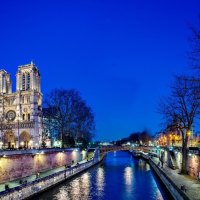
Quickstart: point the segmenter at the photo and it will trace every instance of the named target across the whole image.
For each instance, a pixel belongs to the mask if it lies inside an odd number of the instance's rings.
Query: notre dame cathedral
[[[0,148],[35,148],[39,147],[41,142],[42,126],[41,116],[42,108],[42,97],[40,85],[40,74],[38,69],[32,61],[30,64],[19,66],[16,75],[16,91],[12,93],[12,83],[11,78],[9,73],[4,70],[0,70]]]

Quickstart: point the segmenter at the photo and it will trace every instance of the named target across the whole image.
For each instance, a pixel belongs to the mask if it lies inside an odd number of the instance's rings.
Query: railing
[[[37,180],[28,183],[24,183],[17,187],[1,192],[0,193],[0,199],[3,200],[8,200],[12,199],[13,200],[18,200],[25,199],[51,187],[79,173],[80,172],[85,170],[92,166],[100,161],[99,152],[97,148],[94,153],[94,155],[93,159],[87,162],[80,164],[77,165],[53,174],[46,177],[35,179]]]
[[[11,155],[30,154],[44,153],[59,152],[70,152],[78,149],[76,148],[42,148],[40,149],[34,149],[18,150],[14,149],[12,150],[0,149],[0,156],[6,155],[7,156]]]

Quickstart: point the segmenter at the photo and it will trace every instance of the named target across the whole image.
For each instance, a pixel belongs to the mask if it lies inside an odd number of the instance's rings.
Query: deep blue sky
[[[197,17],[200,13],[200,0],[194,0],[112,0],[78,0],[58,0],[53,1],[47,0],[0,0],[0,68],[6,69],[12,76],[13,81],[15,84],[15,75],[18,65],[25,64],[33,60],[40,70],[42,78],[42,91],[44,95],[53,88],[57,87],[78,89],[93,109],[96,115],[97,130],[96,139],[106,140],[117,139],[128,135],[133,131],[141,130],[147,128],[154,132],[160,129],[160,117],[156,110],[160,97],[168,93],[168,88],[174,74],[184,72],[189,68],[187,64],[186,55],[188,48],[188,38],[190,34],[188,23],[197,24]]]

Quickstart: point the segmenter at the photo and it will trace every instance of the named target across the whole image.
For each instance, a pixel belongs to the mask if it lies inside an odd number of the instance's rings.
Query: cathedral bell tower
[[[41,92],[40,85],[40,75],[39,71],[33,62],[30,63],[32,64],[23,65],[18,67],[18,71],[16,76],[17,78],[17,82],[16,86],[17,91],[35,91],[40,93]]]
[[[18,70],[16,74],[16,95],[17,93],[16,103],[17,107],[16,108],[16,114],[21,122],[21,123],[25,123],[29,122],[34,125],[32,126],[34,127],[31,131],[32,138],[34,138],[35,144],[39,144],[40,142],[41,128],[41,117],[42,97],[40,85],[40,74],[38,69],[35,64],[32,62],[29,64],[23,65],[18,67]]]
[[[0,94],[11,94],[12,92],[12,84],[10,76],[11,75],[4,70],[0,70]]]

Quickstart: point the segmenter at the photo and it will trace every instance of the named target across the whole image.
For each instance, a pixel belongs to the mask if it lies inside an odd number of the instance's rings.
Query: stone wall
[[[188,159],[187,170],[189,175],[198,179],[199,178],[200,166],[200,157],[196,155],[192,154],[193,155],[189,155]]]
[[[0,183],[2,183],[19,178],[28,176],[34,174],[37,172],[45,171],[54,168],[66,165],[71,165],[72,161],[77,162],[81,160],[81,154],[79,150],[70,150],[72,151],[49,152],[45,152],[41,151],[40,153],[32,154],[15,154],[7,156],[6,157],[2,156],[0,158]]]
[[[200,156],[193,154],[189,154],[188,157],[187,169],[188,175],[189,175],[197,179],[199,179],[200,165]],[[181,169],[182,156],[181,152],[175,151],[175,158],[177,163],[178,169]]]

